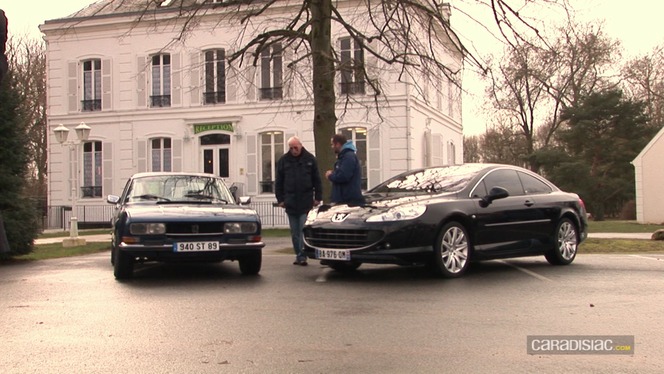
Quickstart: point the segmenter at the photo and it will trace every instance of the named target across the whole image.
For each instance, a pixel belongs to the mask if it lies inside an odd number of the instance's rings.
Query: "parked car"
[[[237,201],[222,179],[211,174],[189,173],[156,172],[135,174],[128,181],[121,196],[108,195],[107,202],[116,205],[116,211],[112,221],[112,250],[111,261],[114,267],[114,275],[118,280],[132,277],[135,262],[158,261],[162,262],[211,261],[238,260],[241,273],[252,275],[260,272],[262,261],[261,221],[256,211],[239,203],[249,204],[248,197]]]
[[[362,263],[395,264],[407,265],[426,264],[443,277],[459,277],[466,271],[471,261],[527,256],[542,255],[553,265],[566,265],[572,263],[577,253],[578,246],[587,236],[587,220],[584,204],[577,194],[564,192],[540,175],[519,167],[496,164],[466,164],[420,169],[406,172],[387,180],[365,193],[366,204],[360,206],[338,205],[324,205],[309,212],[304,229],[305,252],[309,258],[316,259],[338,271],[356,270]]]

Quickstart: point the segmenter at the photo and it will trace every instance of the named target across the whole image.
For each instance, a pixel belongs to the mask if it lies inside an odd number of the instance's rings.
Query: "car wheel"
[[[134,263],[134,259],[130,254],[124,253],[117,248],[113,249],[114,254],[113,259],[114,271],[114,275],[116,279],[121,280],[131,278],[133,274]]]
[[[556,227],[554,241],[555,247],[546,253],[545,252],[545,257],[550,264],[557,265],[566,265],[571,263],[575,258],[578,247],[578,236],[575,224],[569,218],[563,218]]]
[[[327,261],[323,264],[327,265],[334,270],[340,272],[344,273],[348,273],[352,272],[356,270],[360,267],[361,263],[352,261],[349,262],[345,261],[335,261]]]
[[[470,245],[467,232],[463,225],[457,222],[450,222],[443,227],[434,246],[434,256],[432,266],[434,270],[438,275],[449,278],[459,277],[466,271],[469,265],[470,249]]]
[[[238,259],[241,273],[245,275],[254,275],[258,274],[261,268],[262,264],[262,255],[260,251],[250,255],[244,256]]]

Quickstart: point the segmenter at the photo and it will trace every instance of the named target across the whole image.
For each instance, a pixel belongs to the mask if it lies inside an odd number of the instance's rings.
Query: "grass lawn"
[[[604,221],[589,221],[589,232],[594,233],[651,233],[659,229],[664,229],[664,225],[640,224],[635,221],[608,220]]]

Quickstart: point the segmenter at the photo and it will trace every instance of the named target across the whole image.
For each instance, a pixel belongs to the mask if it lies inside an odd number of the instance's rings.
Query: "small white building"
[[[660,196],[662,188],[664,185],[664,168],[662,168],[662,155],[664,155],[664,128],[662,128],[632,162],[635,168],[636,205],[637,219],[638,223],[659,224],[664,224],[664,200]]]
[[[180,25],[187,19],[178,12],[179,1],[167,1],[137,24],[136,20],[146,1],[101,0],[68,17],[47,21],[40,27],[47,45],[47,69],[49,206],[66,206],[77,200],[79,221],[107,220],[79,210],[105,205],[106,195],[121,193],[127,179],[136,172],[169,170],[214,173],[237,185],[241,194],[251,196],[254,202],[272,202],[275,161],[287,151],[286,139],[298,135],[311,153],[331,151],[314,149],[313,124],[313,103],[306,79],[311,69],[300,62],[293,67],[288,67],[298,56],[277,46],[261,55],[257,65],[231,66],[224,60],[236,47],[237,25],[219,22],[219,9],[208,8],[205,16],[198,18],[196,29],[179,39]],[[345,133],[357,146],[367,188],[403,171],[423,166],[462,163],[461,90],[442,75],[433,83],[397,82],[397,71],[372,57],[362,62],[378,74],[383,82],[379,117],[365,81],[339,75],[337,79],[338,111],[337,132]],[[81,144],[60,145],[52,131],[61,124],[72,130],[82,122],[91,128],[90,138]],[[341,60],[355,56],[353,42],[341,29],[334,31]],[[355,1],[339,1],[336,6],[345,12],[358,12]],[[450,52],[445,63],[461,68],[463,56]],[[70,131],[69,142],[77,143],[74,131]]]

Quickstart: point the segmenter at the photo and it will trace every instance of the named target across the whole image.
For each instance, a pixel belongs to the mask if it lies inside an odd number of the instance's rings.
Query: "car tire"
[[[352,261],[348,262],[346,261],[342,261],[326,260],[325,264],[334,270],[338,272],[345,273],[350,273],[356,271],[360,267],[361,263]]]
[[[117,280],[122,280],[131,278],[133,274],[134,262],[134,258],[129,254],[120,251],[117,247],[113,249],[114,255],[113,257],[114,275]]]
[[[434,248],[434,257],[432,260],[432,268],[437,275],[447,278],[454,278],[462,276],[466,271],[470,263],[471,246],[467,231],[464,226],[457,222],[450,222],[444,225],[437,238]]]
[[[563,218],[556,227],[553,240],[555,247],[545,253],[545,257],[548,262],[553,265],[567,265],[573,262],[574,259],[578,250],[578,234],[576,226],[569,218]]]
[[[260,251],[250,255],[244,256],[238,259],[240,270],[243,275],[255,275],[259,273],[262,265],[262,255]]]

